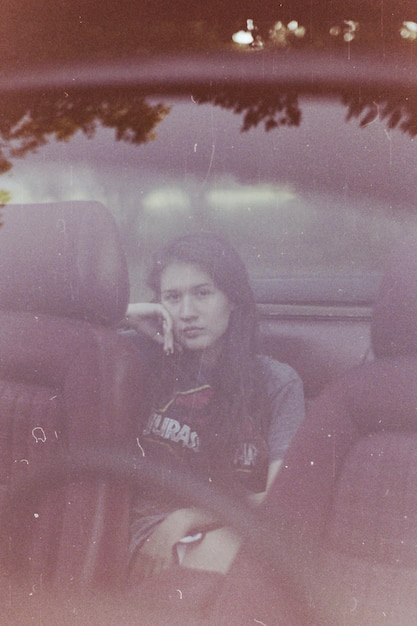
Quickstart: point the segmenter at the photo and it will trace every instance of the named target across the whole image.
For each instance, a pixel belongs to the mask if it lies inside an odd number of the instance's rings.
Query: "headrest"
[[[51,315],[69,317],[109,325],[117,322],[123,317],[129,300],[129,285],[127,267],[116,224],[112,216],[104,206],[97,202],[76,201],[59,203],[26,205],[9,205],[1,210],[0,245],[0,310],[7,311],[45,313]]]
[[[389,430],[417,432],[417,359],[413,357],[400,356],[402,357],[378,359],[370,363],[364,364],[351,370],[337,383],[337,387],[340,391],[344,399],[344,403],[350,414],[352,419],[362,433],[369,433]]]
[[[371,336],[373,351],[376,357],[417,355],[417,238],[409,238],[398,243],[389,260],[380,287],[379,293],[374,308]]]

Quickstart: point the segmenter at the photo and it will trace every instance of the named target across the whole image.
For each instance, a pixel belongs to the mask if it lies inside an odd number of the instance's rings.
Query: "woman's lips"
[[[199,327],[187,327],[182,330],[181,333],[183,336],[190,339],[199,337],[204,331],[204,329]]]

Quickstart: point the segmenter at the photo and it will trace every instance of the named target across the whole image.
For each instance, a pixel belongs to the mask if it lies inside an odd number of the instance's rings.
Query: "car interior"
[[[37,72],[0,74],[0,167],[2,178],[0,218],[0,622],[12,626],[147,624],[178,626],[413,626],[417,621],[417,512],[416,481],[417,221],[415,215],[415,63],[411,54],[400,62],[351,56],[350,39],[335,60],[289,48],[263,52],[246,49],[239,58],[224,53],[180,59],[174,55],[141,61],[62,64]],[[121,328],[128,303],[142,298],[146,263],[152,250],[173,235],[207,229],[219,230],[231,239],[247,264],[259,311],[259,351],[292,366],[303,380],[307,415],[293,440],[266,500],[256,510],[221,492],[208,491],[191,475],[173,475],[162,485],[163,469],[148,463],[137,439],[137,416],[141,409],[146,358]],[[131,496],[149,485],[178,492],[186,503],[212,511],[242,536],[242,547],[227,575],[176,567],[144,581],[139,590],[127,585]]]
[[[126,262],[112,215],[99,203],[75,202],[45,205],[11,206],[3,211],[0,290],[2,303],[1,354],[3,423],[2,430],[2,566],[13,615],[23,589],[101,588],[120,584],[126,574],[128,517],[131,483],[112,470],[111,459],[131,455],[135,419],[140,401],[141,379],[137,356],[128,340],[116,330],[129,298]],[[415,378],[417,266],[416,240],[400,242],[387,266],[374,309],[370,333],[374,358],[345,367],[308,405],[307,417],[296,436],[269,499],[252,524],[253,534],[263,519],[263,536],[254,541],[249,523],[249,541],[226,579],[212,574],[181,572],[168,585],[162,576],[158,593],[159,611],[167,608],[160,599],[164,583],[168,599],[174,584],[193,589],[192,619],[210,623],[241,623],[249,613],[265,624],[411,624],[416,611],[414,596],[416,551],[414,478],[416,467],[414,415],[416,410]],[[289,362],[294,345],[294,358],[311,351],[311,359],[324,359],[324,350],[312,348],[317,329],[306,339],[296,333],[282,340],[265,319],[269,334],[263,335],[270,354],[286,349]],[[105,477],[99,454],[107,455],[111,470]],[[201,594],[199,610],[194,604],[198,588]],[[97,246],[97,230],[106,247]],[[15,249],[24,250],[16,264]],[[322,383],[318,366],[317,388]]]

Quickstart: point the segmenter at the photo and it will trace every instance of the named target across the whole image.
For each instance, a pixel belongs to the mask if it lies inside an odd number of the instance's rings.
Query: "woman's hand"
[[[163,570],[177,563],[177,557],[175,551],[176,544],[185,536],[200,526],[202,527],[213,524],[214,520],[211,515],[197,509],[178,509],[166,517],[156,528],[138,552],[136,556],[130,577],[130,583],[136,583],[152,575],[157,575]]]
[[[160,303],[133,303],[128,306],[125,318],[125,321],[128,327],[145,334],[155,341],[162,345],[166,354],[172,354],[174,350],[174,342],[172,318],[166,309]]]
[[[201,542],[187,546],[183,560],[181,564],[183,567],[217,572],[225,575],[229,570],[241,545],[241,539],[238,534],[228,527],[222,527],[209,531],[203,538]]]

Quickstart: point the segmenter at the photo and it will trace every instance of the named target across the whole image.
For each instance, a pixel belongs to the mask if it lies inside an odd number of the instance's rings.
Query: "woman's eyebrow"
[[[214,285],[212,281],[210,281],[208,282],[196,284],[191,286],[191,288],[196,289],[203,287],[213,287]]]
[[[204,287],[214,288],[214,284],[211,280],[210,282],[198,283],[190,285],[187,286],[187,289],[198,289]],[[161,295],[164,294],[177,293],[182,291],[184,289],[181,287],[171,287],[173,288],[168,288],[161,291]]]
[[[176,293],[180,291],[180,289],[178,288],[171,288],[167,289],[161,290],[161,295],[163,294],[167,294]]]

